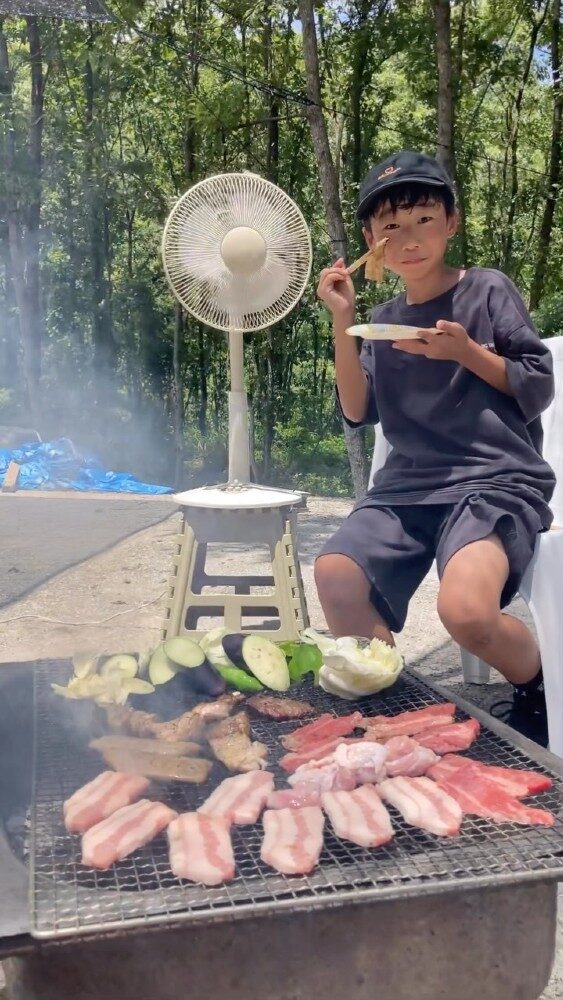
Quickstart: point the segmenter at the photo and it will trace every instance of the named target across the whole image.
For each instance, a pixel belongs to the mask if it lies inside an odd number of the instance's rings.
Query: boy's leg
[[[495,668],[514,684],[521,685],[535,678],[541,667],[539,649],[531,632],[523,623],[511,616],[500,611],[501,595],[509,573],[509,562],[501,540],[493,534],[484,539],[470,543],[459,549],[447,562],[443,574],[438,599],[438,613],[446,629],[457,642]]]
[[[364,572],[354,560],[342,554],[331,553],[317,557],[315,565],[315,581],[320,600],[330,632],[336,637],[350,635],[379,638],[393,647],[395,644],[393,635],[384,621],[370,601],[370,584]]]

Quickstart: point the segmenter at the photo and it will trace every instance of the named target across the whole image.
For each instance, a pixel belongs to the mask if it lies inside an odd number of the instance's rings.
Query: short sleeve
[[[493,332],[495,348],[498,354],[505,358],[507,378],[527,424],[531,422],[545,410],[553,398],[554,388],[552,356],[548,348],[542,341],[515,285],[502,272],[493,272],[494,278],[489,289],[488,306]]]
[[[356,422],[349,419],[344,413],[341,405],[337,386],[336,391],[337,400],[343,420],[350,428],[357,428],[363,426],[374,425],[379,422],[379,416],[377,407],[375,387],[375,361],[372,344],[368,341],[364,341],[360,353],[360,362],[367,380],[368,392],[368,403],[366,415],[362,421]]]

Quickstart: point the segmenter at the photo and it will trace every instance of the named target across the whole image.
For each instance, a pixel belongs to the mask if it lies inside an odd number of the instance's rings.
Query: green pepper
[[[301,643],[297,641],[282,641],[277,644],[283,652],[286,657],[286,659],[291,660],[299,647],[300,647]]]
[[[223,666],[215,665],[215,668],[224,680],[230,685],[243,692],[257,692],[264,689],[262,684],[253,676],[246,673],[243,669],[232,666]]]
[[[320,650],[316,645],[305,643],[297,645],[297,646],[288,665],[289,674],[292,681],[301,681],[307,673],[313,673],[315,679],[315,683],[318,683],[318,677],[320,669],[323,664],[323,658]]]

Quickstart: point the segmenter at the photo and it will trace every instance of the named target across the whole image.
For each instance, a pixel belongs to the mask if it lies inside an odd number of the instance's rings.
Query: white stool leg
[[[460,646],[460,652],[464,683],[487,684],[490,678],[490,666],[476,656]]]

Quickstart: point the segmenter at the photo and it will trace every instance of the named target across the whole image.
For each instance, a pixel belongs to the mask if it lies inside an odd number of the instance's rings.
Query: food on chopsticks
[[[272,773],[265,771],[255,771],[225,779],[211,794],[199,808],[198,812],[209,816],[220,817],[229,822],[239,825],[246,825],[256,823],[273,789],[274,780]]]
[[[149,786],[149,782],[145,777],[111,771],[105,771],[76,791],[63,805],[64,822],[67,830],[71,833],[83,833],[109,816],[117,810],[134,802],[144,794]]]
[[[123,859],[147,844],[166,829],[177,813],[161,802],[154,802],[144,798],[134,804],[125,806],[114,812],[110,816],[88,830],[82,837],[82,864],[90,868],[106,871],[114,863]]]
[[[525,805],[518,799],[506,793],[477,766],[469,765],[457,769],[450,777],[438,779],[438,786],[455,799],[465,814],[486,818],[499,823],[509,822],[527,825],[540,825],[550,827],[554,824],[554,817],[550,812]]]
[[[419,709],[403,712],[393,716],[377,716],[365,718],[366,732],[366,738],[381,740],[400,735],[407,735],[411,736],[435,726],[442,726],[454,722],[455,704],[446,702],[436,704]]]
[[[553,782],[549,776],[533,771],[515,768],[508,768],[485,764],[457,754],[448,754],[439,760],[427,771],[428,775],[437,781],[448,779],[460,768],[471,767],[478,770],[485,777],[503,792],[516,798],[524,798],[551,789]]]
[[[251,771],[265,767],[267,758],[267,746],[257,741],[252,742],[250,722],[246,713],[240,712],[233,716],[208,726],[206,733],[207,740],[215,757],[230,770],[244,772]]]
[[[214,886],[234,879],[235,863],[230,834],[230,823],[222,817],[193,812],[180,814],[168,827],[169,854],[171,870],[177,878],[184,879],[210,886]]]
[[[377,282],[383,281],[384,273],[384,257],[385,247],[389,239],[387,236],[376,242],[373,248],[371,248],[360,257],[347,267],[346,271],[350,275],[354,273],[359,267],[365,265],[365,269],[364,273],[365,279]]]
[[[264,862],[283,874],[293,875],[310,873],[318,862],[323,844],[324,817],[320,808],[312,806],[294,809],[286,808],[266,811],[263,815],[264,836],[261,851],[261,857]]]
[[[439,758],[437,754],[429,748],[422,746],[414,739],[408,736],[395,736],[386,741],[387,757],[385,763],[385,769],[387,777],[404,776],[412,777],[421,776],[428,773],[429,769],[438,762]]]
[[[312,705],[304,701],[300,701],[286,698],[282,699],[277,697],[266,694],[257,694],[247,699],[246,706],[256,714],[279,721],[286,720],[298,719],[309,716],[315,711]]]
[[[142,752],[170,756],[178,755],[189,756],[197,756],[201,751],[201,744],[194,742],[184,742],[178,741],[174,743],[167,742],[156,739],[145,739],[131,736],[112,734],[91,740],[89,746],[100,753],[105,757],[106,752],[112,754],[117,751]]]
[[[459,832],[463,816],[462,809],[454,797],[427,777],[396,777],[386,779],[378,785],[378,792],[384,801],[395,807],[409,824],[439,836],[456,836]]]
[[[328,713],[323,714],[311,722],[301,726],[281,738],[281,742],[285,749],[292,751],[302,751],[307,750],[328,740],[349,735],[355,728],[362,727],[364,723],[364,718],[360,712],[355,712],[349,715],[341,716],[334,716]]]
[[[322,807],[330,819],[334,832],[339,838],[350,841],[364,847],[377,847],[390,841],[393,836],[393,830],[389,814],[373,785],[367,784],[351,791],[324,792],[321,797]]]
[[[463,722],[434,727],[426,730],[420,731],[416,734],[416,740],[419,745],[426,747],[441,755],[445,754],[451,751],[467,749],[479,735],[481,729],[480,724],[476,719],[471,718]]]

